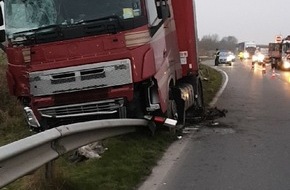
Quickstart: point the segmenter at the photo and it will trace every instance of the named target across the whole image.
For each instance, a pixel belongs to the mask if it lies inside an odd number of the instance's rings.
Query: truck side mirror
[[[156,3],[157,7],[157,14],[159,19],[165,19],[171,16],[170,11],[169,4],[168,6],[167,0],[160,0],[156,2],[157,4]]]
[[[4,21],[3,8],[3,1],[0,1],[0,6],[1,4],[0,9],[0,43],[5,42],[6,38],[4,25]]]
[[[5,30],[0,30],[0,43],[7,41],[6,40]]]
[[[4,16],[3,12],[4,8],[4,2],[0,0],[0,26],[3,26],[4,24]]]
[[[156,1],[156,3],[157,15],[158,19],[162,19],[162,2],[160,1]]]

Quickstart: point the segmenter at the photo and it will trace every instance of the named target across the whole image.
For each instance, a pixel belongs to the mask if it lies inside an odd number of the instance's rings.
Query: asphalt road
[[[290,76],[290,72],[273,72],[268,65],[264,74],[261,67],[257,65],[253,70],[251,67],[251,63],[247,61],[242,62],[237,61],[231,66],[218,66],[218,68],[226,72],[229,79],[227,86],[214,105],[221,109],[228,109],[227,117],[219,118],[213,122],[207,121],[197,126],[191,126],[194,128],[199,127],[199,131],[192,133],[179,143],[181,147],[170,148],[172,152],[166,155],[174,155],[174,150],[179,153],[171,158],[171,165],[163,161],[155,170],[148,183],[140,189],[175,190],[290,190]],[[208,61],[207,64],[213,65],[213,61]]]

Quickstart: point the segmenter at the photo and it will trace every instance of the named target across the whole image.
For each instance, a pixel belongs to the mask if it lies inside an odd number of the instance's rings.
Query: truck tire
[[[199,77],[197,79],[197,88],[196,86],[197,92],[197,96],[195,100],[196,104],[195,105],[195,109],[197,112],[197,114],[202,114],[204,110],[204,105],[203,90],[202,83]]]
[[[190,79],[192,86],[193,84],[194,90],[194,102],[193,106],[189,108],[186,112],[186,118],[189,120],[193,119],[193,118],[202,116],[204,112],[204,106],[203,89],[201,80],[199,76],[195,76]]]
[[[168,118],[178,120],[178,118],[177,105],[172,92],[172,88],[171,90],[170,88],[169,95],[167,106],[167,114],[166,114]]]

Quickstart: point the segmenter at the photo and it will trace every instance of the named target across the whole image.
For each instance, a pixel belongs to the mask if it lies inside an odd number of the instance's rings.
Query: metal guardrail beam
[[[45,131],[26,138],[1,147],[0,148],[0,188],[33,171],[45,164],[57,158],[61,155],[77,148],[102,139],[132,132],[134,132],[138,126],[148,126],[148,121],[144,119],[110,119],[108,120],[103,120],[93,121],[62,126]]]

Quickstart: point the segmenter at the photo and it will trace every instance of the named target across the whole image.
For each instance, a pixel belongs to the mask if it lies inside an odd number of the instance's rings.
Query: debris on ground
[[[198,114],[197,114],[194,112],[187,112],[186,119],[186,124],[184,128],[180,129],[182,135],[186,134],[190,134],[193,132],[199,132],[201,128],[205,126],[208,127],[217,128],[215,127],[220,127],[221,123],[215,120],[219,119],[217,118],[225,117],[228,112],[226,109],[219,109],[216,107],[212,107],[214,108],[205,108],[205,109],[202,113]],[[177,138],[177,139],[181,139],[178,135]]]
[[[109,148],[104,148],[103,144],[100,142],[96,142],[94,143],[93,143],[83,146],[79,148],[70,156],[70,160],[73,162],[80,162],[89,159],[97,159],[101,158],[101,154],[103,154]]]
[[[222,117],[226,117],[226,113],[228,113],[229,112],[225,109],[219,109],[216,107],[212,108],[205,108],[204,112],[201,114],[197,116],[191,113],[187,114],[186,118],[186,122],[189,124],[193,124],[200,123],[206,121],[210,121],[214,122],[214,120],[215,120]]]
[[[218,119],[216,118],[226,117],[226,113],[227,113],[229,112],[225,109],[223,109],[221,110],[216,107],[212,108],[208,108],[205,112],[203,118],[203,120],[213,120]]]
[[[178,135],[177,138],[177,139],[181,140],[182,139],[182,135]]]
[[[209,124],[212,126],[218,126],[219,124],[219,122],[213,121]]]

